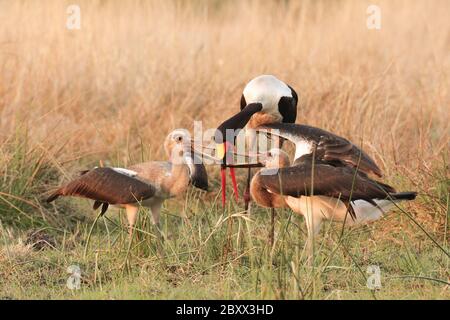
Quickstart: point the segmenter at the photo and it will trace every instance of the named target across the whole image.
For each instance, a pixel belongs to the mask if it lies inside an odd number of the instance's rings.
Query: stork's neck
[[[182,194],[187,190],[189,182],[189,169],[186,164],[182,163],[183,164],[172,164],[172,167],[170,173],[166,178],[164,182],[164,186],[167,192],[169,192],[171,196],[176,196]]]
[[[258,112],[252,116],[247,125],[248,128],[253,129],[254,129],[260,126],[269,124],[274,123],[278,123],[282,121],[282,116],[278,113],[268,113]]]
[[[263,186],[260,180],[260,172],[258,172],[253,178],[250,185],[250,193],[254,201],[261,206],[266,207],[273,208],[277,208],[286,207],[286,204],[284,196],[270,192]]]

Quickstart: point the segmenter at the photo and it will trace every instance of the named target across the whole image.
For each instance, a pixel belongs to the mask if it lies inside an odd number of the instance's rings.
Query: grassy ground
[[[25,245],[21,240],[4,230],[0,270],[3,282],[1,293],[3,298],[147,298],[166,299],[170,298],[283,299],[373,299],[421,299],[426,298],[435,299],[450,298],[448,290],[449,258],[426,238],[403,214],[396,213],[375,224],[346,231],[342,237],[340,225],[327,225],[318,244],[314,265],[306,262],[303,250],[305,236],[303,220],[287,211],[281,213],[276,225],[276,244],[271,248],[267,242],[269,215],[263,210],[259,210],[250,217],[240,214],[239,208],[233,207],[223,216],[220,208],[211,208],[194,194],[189,196],[190,206],[164,209],[163,230],[167,238],[160,248],[156,238],[156,232],[149,223],[146,215],[141,215],[141,222],[131,244],[123,227],[124,223],[117,214],[109,214],[107,218],[100,218],[89,237],[91,222],[79,224],[73,231],[45,229],[48,243],[57,238],[55,247],[37,251]],[[367,289],[367,268],[372,265],[380,266],[381,273],[381,289],[374,291]],[[83,273],[80,290],[68,290],[66,283],[71,274],[66,271],[70,265],[78,265]],[[179,217],[180,209],[188,218]],[[442,237],[435,239],[442,244]]]
[[[121,2],[79,1],[82,21],[81,30],[66,30],[66,3],[59,1],[0,2],[0,242],[0,298],[150,298],[375,299],[450,299],[449,218],[450,187],[449,158],[450,55],[448,1],[399,1],[381,2],[382,30],[368,30],[365,23],[369,2],[343,1],[191,1],[125,1]],[[127,239],[123,212],[112,210],[99,220],[86,200],[62,199],[49,206],[44,201],[48,191],[83,169],[103,163],[123,166],[149,159],[165,159],[160,142],[175,127],[193,128],[193,120],[202,120],[204,128],[214,127],[237,110],[242,88],[249,79],[261,73],[273,73],[293,86],[300,95],[298,121],[331,130],[359,144],[376,159],[385,173],[384,180],[400,190],[417,190],[420,197],[373,224],[343,230],[340,224],[326,224],[317,240],[314,263],[307,263],[303,249],[305,238],[304,220],[287,210],[278,212],[274,247],[268,245],[270,213],[255,206],[251,216],[242,215],[243,203],[231,203],[225,211],[216,203],[219,190],[217,168],[209,168],[211,191],[207,193],[191,190],[182,198],[168,202],[163,209],[164,244],[158,244],[155,231],[143,209],[132,243]],[[381,268],[381,288],[371,291],[367,286],[369,265]],[[81,267],[80,290],[70,290],[67,286],[72,264]]]

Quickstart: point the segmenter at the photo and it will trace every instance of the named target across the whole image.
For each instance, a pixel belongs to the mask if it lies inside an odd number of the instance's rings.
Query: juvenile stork
[[[142,206],[150,208],[152,215],[152,222],[159,226],[161,206],[165,200],[182,194],[187,190],[189,184],[206,191],[208,187],[207,173],[204,166],[192,151],[190,136],[185,130],[177,129],[170,133],[165,140],[164,145],[169,161],[154,161],[137,164],[127,168],[99,167],[81,172],[80,176],[67,184],[59,188],[48,197],[47,202],[51,202],[61,196],[76,196],[94,200],[93,209],[97,209],[101,206],[101,215],[105,213],[110,205],[125,208],[131,235],[136,220],[139,207]]]
[[[360,171],[337,162],[332,164],[314,158],[309,155],[305,155],[296,160],[292,166],[286,153],[279,149],[273,149],[260,156],[260,162],[265,166],[251,180],[250,191],[252,197],[256,203],[264,207],[272,208],[289,207],[295,212],[304,216],[307,228],[308,238],[307,242],[308,252],[312,249],[314,238],[319,232],[323,220],[339,221],[347,225],[355,225],[376,220],[393,207],[395,202],[406,200],[413,200],[416,196],[416,192],[396,192],[394,188],[386,184],[373,180]],[[273,241],[273,226],[271,232],[271,241]]]

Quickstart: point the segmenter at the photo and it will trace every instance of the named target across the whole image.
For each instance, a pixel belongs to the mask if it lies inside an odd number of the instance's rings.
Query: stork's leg
[[[138,210],[139,208],[135,206],[131,205],[126,205],[125,207],[127,216],[128,226],[128,232],[131,238],[133,231],[133,230],[137,217]]]
[[[307,227],[307,231],[308,235],[307,239],[306,248],[307,254],[309,259],[313,258],[314,254],[314,247],[315,239],[319,233],[322,221],[322,219],[318,216],[313,213],[315,213],[312,209],[310,205],[305,215],[305,220]]]
[[[161,228],[160,219],[161,208],[163,203],[163,201],[155,201],[150,207],[152,215],[152,221],[154,225],[155,225],[157,230],[157,234],[159,242],[164,242],[164,236]]]
[[[269,237],[269,242],[271,247],[273,247],[274,241],[274,233],[275,223],[276,213],[275,208],[271,208],[271,229]]]
[[[248,168],[248,172],[246,184],[246,188],[245,188],[243,197],[244,197],[245,210],[249,215],[250,213],[249,205],[250,201],[250,191],[251,173],[251,168]]]
[[[160,224],[160,215],[162,203],[160,202],[155,202],[157,203],[153,203],[150,207],[152,215],[152,223],[155,225],[159,226]]]

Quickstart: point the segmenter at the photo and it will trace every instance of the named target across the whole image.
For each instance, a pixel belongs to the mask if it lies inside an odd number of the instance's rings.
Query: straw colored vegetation
[[[448,1],[377,1],[383,18],[380,31],[366,28],[367,1],[29,1],[0,1],[0,298],[167,298],[388,299],[450,299],[449,218],[450,30]],[[216,201],[219,191],[217,168],[209,168],[211,190],[208,194],[192,190],[185,197],[169,202],[163,209],[163,229],[167,239],[159,251],[154,229],[143,211],[131,244],[127,239],[123,212],[112,210],[97,220],[88,200],[60,199],[50,206],[44,202],[47,192],[76,175],[77,171],[100,164],[124,166],[150,159],[165,159],[161,141],[173,128],[193,129],[193,120],[203,120],[203,128],[212,128],[236,111],[244,84],[258,74],[273,74],[293,86],[300,95],[298,123],[305,123],[336,132],[362,146],[379,164],[385,174],[384,180],[403,191],[418,190],[418,198],[371,225],[342,230],[339,224],[327,224],[320,235],[313,265],[305,262],[303,249],[306,238],[304,220],[287,210],[278,212],[275,246],[268,245],[270,215],[267,210],[255,207],[251,216],[243,215],[243,203],[231,203],[224,212]],[[67,5],[77,2],[81,9],[81,30],[66,29]],[[380,266],[382,287],[374,292],[366,287],[368,265]],[[81,268],[80,290],[69,290],[66,285],[71,264]]]

